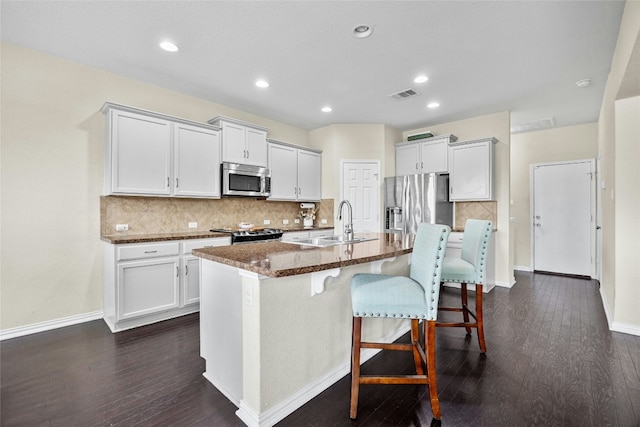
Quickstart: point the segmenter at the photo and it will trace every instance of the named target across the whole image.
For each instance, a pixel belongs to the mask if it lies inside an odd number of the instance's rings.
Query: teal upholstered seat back
[[[437,315],[437,304],[439,296],[441,273],[448,237],[451,231],[449,226],[437,224],[423,223],[419,225],[415,240],[411,258],[410,277],[421,285],[425,292],[425,296],[430,315],[429,319],[435,319]]]
[[[487,220],[468,219],[465,224],[462,246],[461,258],[474,266],[476,274],[476,283],[486,284],[486,264],[489,248],[490,236],[492,232],[492,222]]]

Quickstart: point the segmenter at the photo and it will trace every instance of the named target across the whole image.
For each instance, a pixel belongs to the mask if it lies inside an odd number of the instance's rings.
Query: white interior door
[[[368,231],[377,232],[381,232],[380,223],[380,203],[379,205],[380,194],[379,163],[371,161],[344,161],[342,169],[342,199],[348,200],[351,204],[353,208],[353,228],[356,233]],[[341,226],[343,227],[346,213],[346,207],[345,209]]]
[[[595,236],[594,209],[594,160],[532,165],[532,198],[534,259],[533,264],[535,270],[566,274],[590,276],[594,276],[594,240]]]

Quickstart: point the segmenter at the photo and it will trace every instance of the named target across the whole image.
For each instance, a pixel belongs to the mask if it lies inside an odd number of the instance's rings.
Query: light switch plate
[[[266,219],[264,221],[263,219],[263,224],[266,225],[270,225],[270,220]]]
[[[283,225],[287,225],[289,224],[289,220],[287,219],[283,219],[282,221]]]
[[[327,219],[321,219],[321,224],[327,224]]]
[[[198,227],[198,223],[196,222],[189,222],[188,224],[188,228],[196,228]]]
[[[116,231],[128,231],[128,224],[116,224]]]

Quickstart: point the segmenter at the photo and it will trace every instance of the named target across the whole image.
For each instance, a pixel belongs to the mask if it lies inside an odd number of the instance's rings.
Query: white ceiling
[[[513,124],[554,117],[558,127],[597,120],[624,7],[622,1],[262,1],[1,1],[1,38],[8,41],[121,75],[307,129],[313,129],[334,123],[381,123],[406,130],[510,109]],[[375,31],[369,39],[355,39],[350,32],[359,24],[371,25]],[[170,54],[158,49],[158,43],[168,37],[181,47],[178,53]],[[422,94],[400,102],[387,95],[410,88]],[[260,77],[270,81],[269,89],[259,89],[252,84]],[[589,77],[593,83],[582,90],[574,82]],[[416,85],[412,79],[423,72],[430,81]],[[425,107],[432,100],[442,104],[437,110]],[[319,111],[325,104],[333,107],[331,114]]]

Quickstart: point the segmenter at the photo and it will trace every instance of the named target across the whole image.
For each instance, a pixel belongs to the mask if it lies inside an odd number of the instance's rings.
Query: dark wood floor
[[[437,329],[437,378],[444,426],[640,426],[640,337],[608,332],[596,282],[589,280],[516,272],[517,284],[511,289],[497,288],[485,296],[487,356],[480,356],[476,338],[466,339],[464,331],[456,328]],[[112,335],[102,320],[4,341],[0,345],[1,392],[0,419],[3,426],[242,426],[231,403],[202,377],[205,362],[199,357],[198,314]],[[349,420],[349,380],[347,376],[277,425],[284,426],[423,426],[431,425],[432,417],[425,386],[390,385],[362,386],[358,421]],[[363,365],[363,371],[409,372],[412,364],[411,356],[402,352],[385,352]],[[443,300],[448,301],[456,295],[453,289],[445,289]]]

